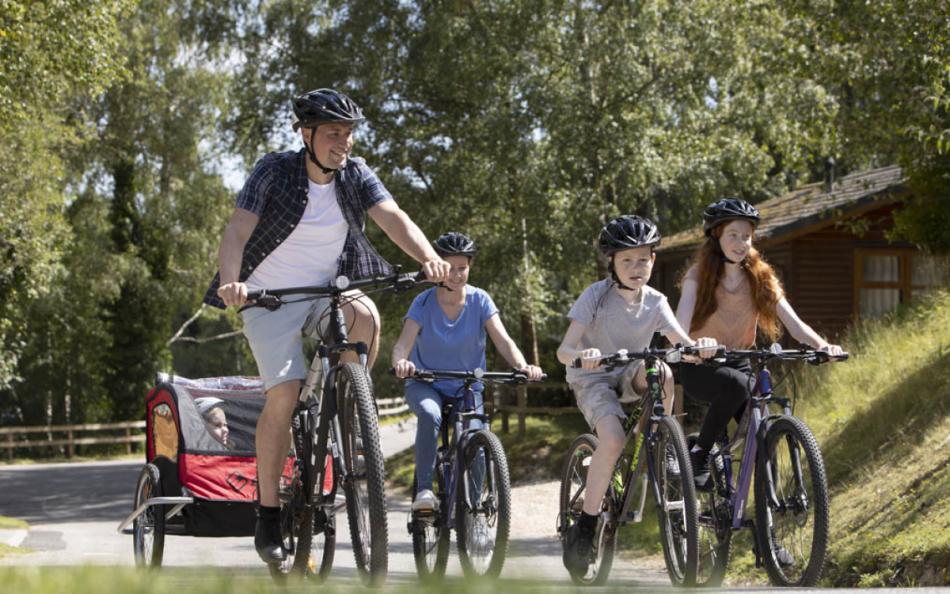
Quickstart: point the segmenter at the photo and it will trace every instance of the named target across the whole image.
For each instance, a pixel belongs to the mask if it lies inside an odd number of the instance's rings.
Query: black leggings
[[[679,366],[679,379],[687,396],[711,403],[702,424],[697,444],[706,451],[710,449],[718,436],[722,435],[726,429],[730,418],[742,416],[743,407],[751,395],[753,380],[751,365],[747,359],[722,365],[690,364],[684,363]]]

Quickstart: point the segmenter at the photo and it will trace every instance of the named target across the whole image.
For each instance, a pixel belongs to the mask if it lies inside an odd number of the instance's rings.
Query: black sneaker
[[[269,564],[277,564],[283,562],[286,558],[287,553],[283,546],[280,523],[279,519],[264,518],[258,517],[256,523],[254,543],[257,552],[262,561]]]
[[[691,449],[690,456],[694,478],[694,482],[697,489],[704,491],[712,490],[712,483],[710,478],[709,458],[708,453],[702,450]]]
[[[563,562],[568,571],[573,574],[582,576],[586,574],[590,563],[590,555],[592,547],[593,533],[581,530],[579,525],[575,523],[568,530],[564,545]]]

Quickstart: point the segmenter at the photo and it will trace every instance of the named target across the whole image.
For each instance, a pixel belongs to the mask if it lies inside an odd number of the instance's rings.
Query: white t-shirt
[[[338,264],[348,232],[348,226],[338,203],[334,181],[321,186],[308,179],[308,203],[304,213],[296,227],[286,239],[271,252],[252,273],[245,283],[252,289],[275,289],[304,286],[329,284],[337,275]]]

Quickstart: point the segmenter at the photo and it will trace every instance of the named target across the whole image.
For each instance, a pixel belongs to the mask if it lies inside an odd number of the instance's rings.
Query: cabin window
[[[855,277],[855,312],[859,318],[875,318],[893,311],[902,303],[907,303],[917,298],[933,287],[946,285],[948,277],[948,257],[932,256],[912,250],[858,250],[856,254]]]

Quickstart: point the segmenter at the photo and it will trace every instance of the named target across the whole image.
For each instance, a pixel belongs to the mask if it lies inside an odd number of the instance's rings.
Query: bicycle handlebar
[[[526,373],[517,370],[510,372],[488,372],[478,368],[471,371],[433,370],[417,370],[405,379],[414,379],[422,381],[433,381],[437,379],[458,379],[480,381],[486,381],[492,383],[512,385],[524,384],[530,382]],[[389,372],[395,375],[395,368],[390,368]],[[541,380],[547,379],[547,374],[542,374]]]
[[[242,309],[250,307],[263,307],[272,311],[278,309],[284,302],[281,297],[294,294],[303,295],[311,295],[315,297],[340,295],[347,291],[369,287],[380,287],[390,289],[394,291],[406,290],[420,284],[431,283],[426,277],[423,271],[411,274],[400,274],[397,266],[396,271],[391,275],[352,280],[342,275],[337,277],[332,285],[294,287],[279,289],[263,289],[248,292],[247,297],[248,302]]]
[[[716,359],[723,361],[732,361],[746,358],[761,361],[767,361],[776,359],[783,360],[802,360],[816,365],[833,361],[845,361],[849,359],[849,353],[845,352],[840,355],[832,355],[825,351],[801,348],[797,349],[783,349],[774,344],[771,349],[729,350],[721,355],[717,354]]]
[[[637,352],[631,352],[624,349],[619,350],[615,353],[600,357],[598,362],[599,366],[607,368],[611,370],[637,360],[655,358],[672,363],[678,363],[683,355],[692,355],[699,356],[701,351],[715,347],[717,356],[726,352],[724,346],[710,347],[678,346],[670,349],[647,349]],[[582,368],[582,358],[575,358],[569,366],[573,368]]]

